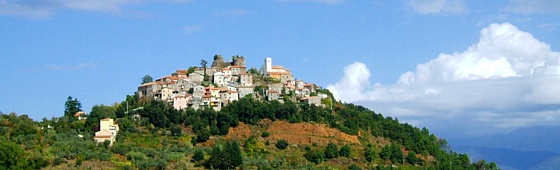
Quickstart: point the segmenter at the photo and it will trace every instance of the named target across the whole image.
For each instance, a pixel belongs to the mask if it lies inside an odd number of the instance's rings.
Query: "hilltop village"
[[[205,107],[210,107],[217,111],[229,103],[244,97],[251,97],[258,100],[262,100],[271,101],[276,100],[280,102],[290,100],[318,106],[325,106],[324,99],[328,98],[327,91],[315,84],[306,82],[302,80],[295,80],[290,70],[282,66],[272,64],[272,58],[265,58],[262,66],[259,71],[255,68],[247,69],[244,56],[233,56],[231,61],[225,61],[221,55],[215,55],[212,63],[210,67],[206,67],[206,61],[202,59],[200,67],[191,67],[186,70],[178,70],[170,75],[159,78],[152,82],[147,82],[139,86],[136,93],[139,98],[146,98],[165,101],[178,110],[189,108],[198,109]]]

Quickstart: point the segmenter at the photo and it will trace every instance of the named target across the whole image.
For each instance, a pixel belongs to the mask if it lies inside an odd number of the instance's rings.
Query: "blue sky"
[[[84,0],[22,1],[0,0],[0,55],[3,60],[0,69],[1,85],[0,112],[26,114],[37,120],[62,115],[66,98],[70,95],[81,101],[84,110],[89,112],[95,104],[109,105],[123,100],[127,94],[133,94],[143,75],[148,74],[156,78],[168,75],[177,70],[199,65],[201,58],[210,61],[215,53],[228,58],[234,55],[246,56],[248,67],[260,67],[265,57],[272,57],[274,65],[282,65],[292,70],[297,78],[336,90],[338,98],[344,101],[360,103],[382,113],[419,126],[426,126],[438,133],[450,135],[459,133],[473,135],[507,131],[520,127],[538,125],[560,125],[560,100],[551,95],[560,93],[555,87],[558,77],[560,42],[560,2],[553,0],[521,1],[402,0],[398,1],[300,0],[244,1],[223,1],[169,0],[163,1],[141,0]],[[526,102],[540,94],[550,94],[541,102]],[[459,74],[449,78],[439,73]],[[543,74],[534,70],[542,65]],[[498,36],[505,31],[511,36]],[[523,47],[529,47],[524,51],[515,51]],[[513,100],[512,96],[526,99]],[[464,65],[452,65],[462,61]],[[476,56],[468,60],[465,56]]]

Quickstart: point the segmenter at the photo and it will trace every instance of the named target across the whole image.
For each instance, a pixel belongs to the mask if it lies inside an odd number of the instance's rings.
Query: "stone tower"
[[[225,66],[223,65],[226,65],[222,56],[218,54],[217,53],[214,57],[214,59],[212,63],[211,67],[219,67],[221,68]]]
[[[233,66],[245,66],[245,58],[242,56],[233,56],[232,59],[233,60],[232,63]]]
[[[265,60],[264,64],[261,68],[261,72],[262,74],[267,76],[269,75],[268,73],[272,71],[272,58],[265,58]]]

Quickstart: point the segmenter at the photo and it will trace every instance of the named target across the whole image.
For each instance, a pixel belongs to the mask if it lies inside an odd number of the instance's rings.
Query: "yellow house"
[[[105,119],[100,120],[100,131],[96,132],[94,139],[97,142],[101,143],[107,140],[111,141],[111,144],[109,145],[112,145],[116,138],[117,134],[119,130],[119,126],[118,125],[113,119],[109,118],[105,118]]]

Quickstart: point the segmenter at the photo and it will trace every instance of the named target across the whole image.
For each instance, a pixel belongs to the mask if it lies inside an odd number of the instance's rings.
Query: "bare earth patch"
[[[271,122],[266,122],[265,125],[269,127],[265,130],[270,133],[270,136],[265,139],[275,141],[281,139],[287,140],[291,144],[300,144],[307,145],[315,143],[319,145],[325,145],[329,142],[333,142],[339,144],[356,144],[360,145],[360,141],[358,140],[358,136],[346,134],[336,129],[327,127],[325,124],[305,123],[289,123],[285,121],[275,121]],[[241,122],[236,128],[230,128],[226,139],[245,139],[254,134],[254,130],[248,125]]]

